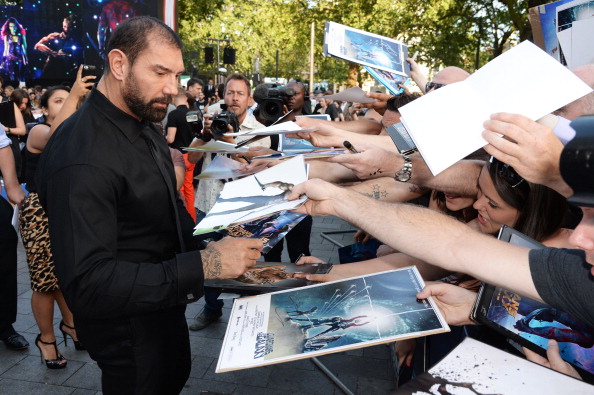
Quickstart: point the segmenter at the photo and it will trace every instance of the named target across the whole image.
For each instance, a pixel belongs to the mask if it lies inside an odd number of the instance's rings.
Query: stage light
[[[74,51],[78,49],[77,48],[76,45],[72,45],[71,49]]]

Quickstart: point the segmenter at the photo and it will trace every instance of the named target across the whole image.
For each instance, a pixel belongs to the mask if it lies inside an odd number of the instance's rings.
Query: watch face
[[[409,169],[403,169],[402,171],[397,174],[397,180],[403,182],[407,182],[411,177],[411,173]]]

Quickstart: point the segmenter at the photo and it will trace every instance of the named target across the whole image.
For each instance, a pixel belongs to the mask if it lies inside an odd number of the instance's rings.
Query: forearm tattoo
[[[219,278],[221,274],[222,270],[221,254],[215,246],[212,245],[201,251],[202,265],[203,263],[204,279],[210,279]]]
[[[371,197],[375,199],[380,200],[383,198],[387,197],[388,194],[386,190],[381,190],[379,184],[374,184],[373,186],[372,184],[372,189],[371,193],[364,193],[364,195]]]
[[[427,191],[429,188],[422,186],[418,186],[414,184],[413,184],[409,186],[409,191],[413,193],[421,193]]]

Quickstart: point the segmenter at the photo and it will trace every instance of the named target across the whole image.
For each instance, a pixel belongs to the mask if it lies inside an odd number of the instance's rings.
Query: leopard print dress
[[[37,193],[31,192],[26,199],[20,211],[19,218],[19,226],[22,240],[25,248],[31,283],[32,290],[38,292],[52,292],[59,289],[54,271],[54,263],[51,251],[48,222],[47,216],[39,201]]]

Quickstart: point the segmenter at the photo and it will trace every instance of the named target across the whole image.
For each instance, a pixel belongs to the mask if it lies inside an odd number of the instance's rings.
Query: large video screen
[[[14,86],[25,83],[29,86],[36,84],[45,86],[74,80],[80,64],[89,64],[97,66],[97,73],[102,73],[105,56],[105,47],[113,30],[121,22],[135,15],[148,15],[157,16],[162,0],[74,0],[70,1],[56,0],[24,0],[13,5],[0,6],[0,49],[2,53],[0,64],[0,73],[6,85],[10,84]]]

